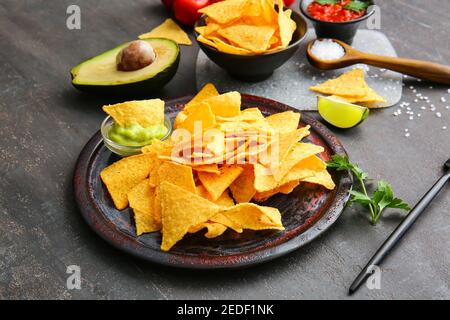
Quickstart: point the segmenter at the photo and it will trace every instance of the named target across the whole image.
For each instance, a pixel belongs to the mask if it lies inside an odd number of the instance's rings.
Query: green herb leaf
[[[337,4],[341,1],[339,0],[316,0],[314,1],[322,5],[335,4]]]
[[[353,203],[358,203],[362,205],[368,205],[372,204],[372,200],[370,197],[363,193],[353,190],[349,192],[352,196],[350,200]]]
[[[345,6],[344,5],[344,9],[353,10],[351,11],[359,12],[364,11],[372,4],[371,1],[352,0],[352,1]]]
[[[349,161],[348,157],[344,157],[340,155],[333,155],[331,160],[327,162],[327,167],[337,169],[335,170],[340,171],[351,170],[354,175],[360,180],[364,180],[368,178],[368,174],[363,171],[358,165],[354,164],[353,164]]]
[[[368,208],[371,215],[371,222],[375,225],[379,220],[383,211],[387,208],[390,208],[406,210],[410,210],[409,205],[399,198],[395,198],[390,184],[383,180],[379,181],[376,189],[372,196],[369,196],[366,189],[366,184],[365,180],[368,178],[368,174],[363,171],[359,166],[350,162],[348,158],[338,155],[334,155],[331,160],[327,162],[327,167],[332,168],[338,171],[350,170],[360,183],[360,188],[362,192],[354,190],[353,189],[349,192],[351,196],[349,203],[357,203]]]

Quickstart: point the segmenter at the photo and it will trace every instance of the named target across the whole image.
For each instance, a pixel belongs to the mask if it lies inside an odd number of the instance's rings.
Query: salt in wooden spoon
[[[448,66],[426,61],[417,60],[376,55],[359,51],[341,41],[333,39],[330,39],[343,47],[345,54],[342,58],[334,60],[321,60],[314,56],[311,50],[315,40],[311,41],[307,47],[307,57],[310,63],[318,69],[327,70],[337,69],[360,63],[391,70],[426,80],[442,84],[450,85],[450,67]]]

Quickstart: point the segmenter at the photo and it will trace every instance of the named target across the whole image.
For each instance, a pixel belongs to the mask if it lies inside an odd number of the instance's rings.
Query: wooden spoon
[[[307,47],[307,57],[310,63],[317,68],[324,70],[329,70],[341,68],[356,64],[361,63],[381,68],[389,69],[395,71],[415,77],[442,84],[450,85],[450,67],[445,65],[425,61],[392,57],[376,55],[362,52],[357,50],[350,46],[338,40],[329,39],[341,45],[345,49],[345,54],[342,58],[335,60],[321,60],[312,54],[311,49],[315,40],[311,41]]]

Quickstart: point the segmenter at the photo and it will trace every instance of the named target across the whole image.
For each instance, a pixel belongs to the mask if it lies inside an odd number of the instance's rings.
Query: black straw
[[[400,240],[403,236],[410,228],[443,188],[450,179],[450,173],[445,173],[417,204],[383,244],[363,269],[353,282],[349,289],[349,294],[352,295],[361,285],[369,275],[368,270],[372,265],[378,266],[391,250]],[[445,165],[448,172],[450,164],[450,158]]]

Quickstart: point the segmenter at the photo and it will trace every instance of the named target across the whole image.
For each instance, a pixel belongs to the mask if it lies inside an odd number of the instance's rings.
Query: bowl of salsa
[[[331,38],[340,40],[348,44],[352,44],[355,35],[360,24],[374,14],[373,6],[374,4],[372,0],[302,0],[300,3],[300,9],[303,15],[307,17],[312,23],[315,29],[318,38]]]

